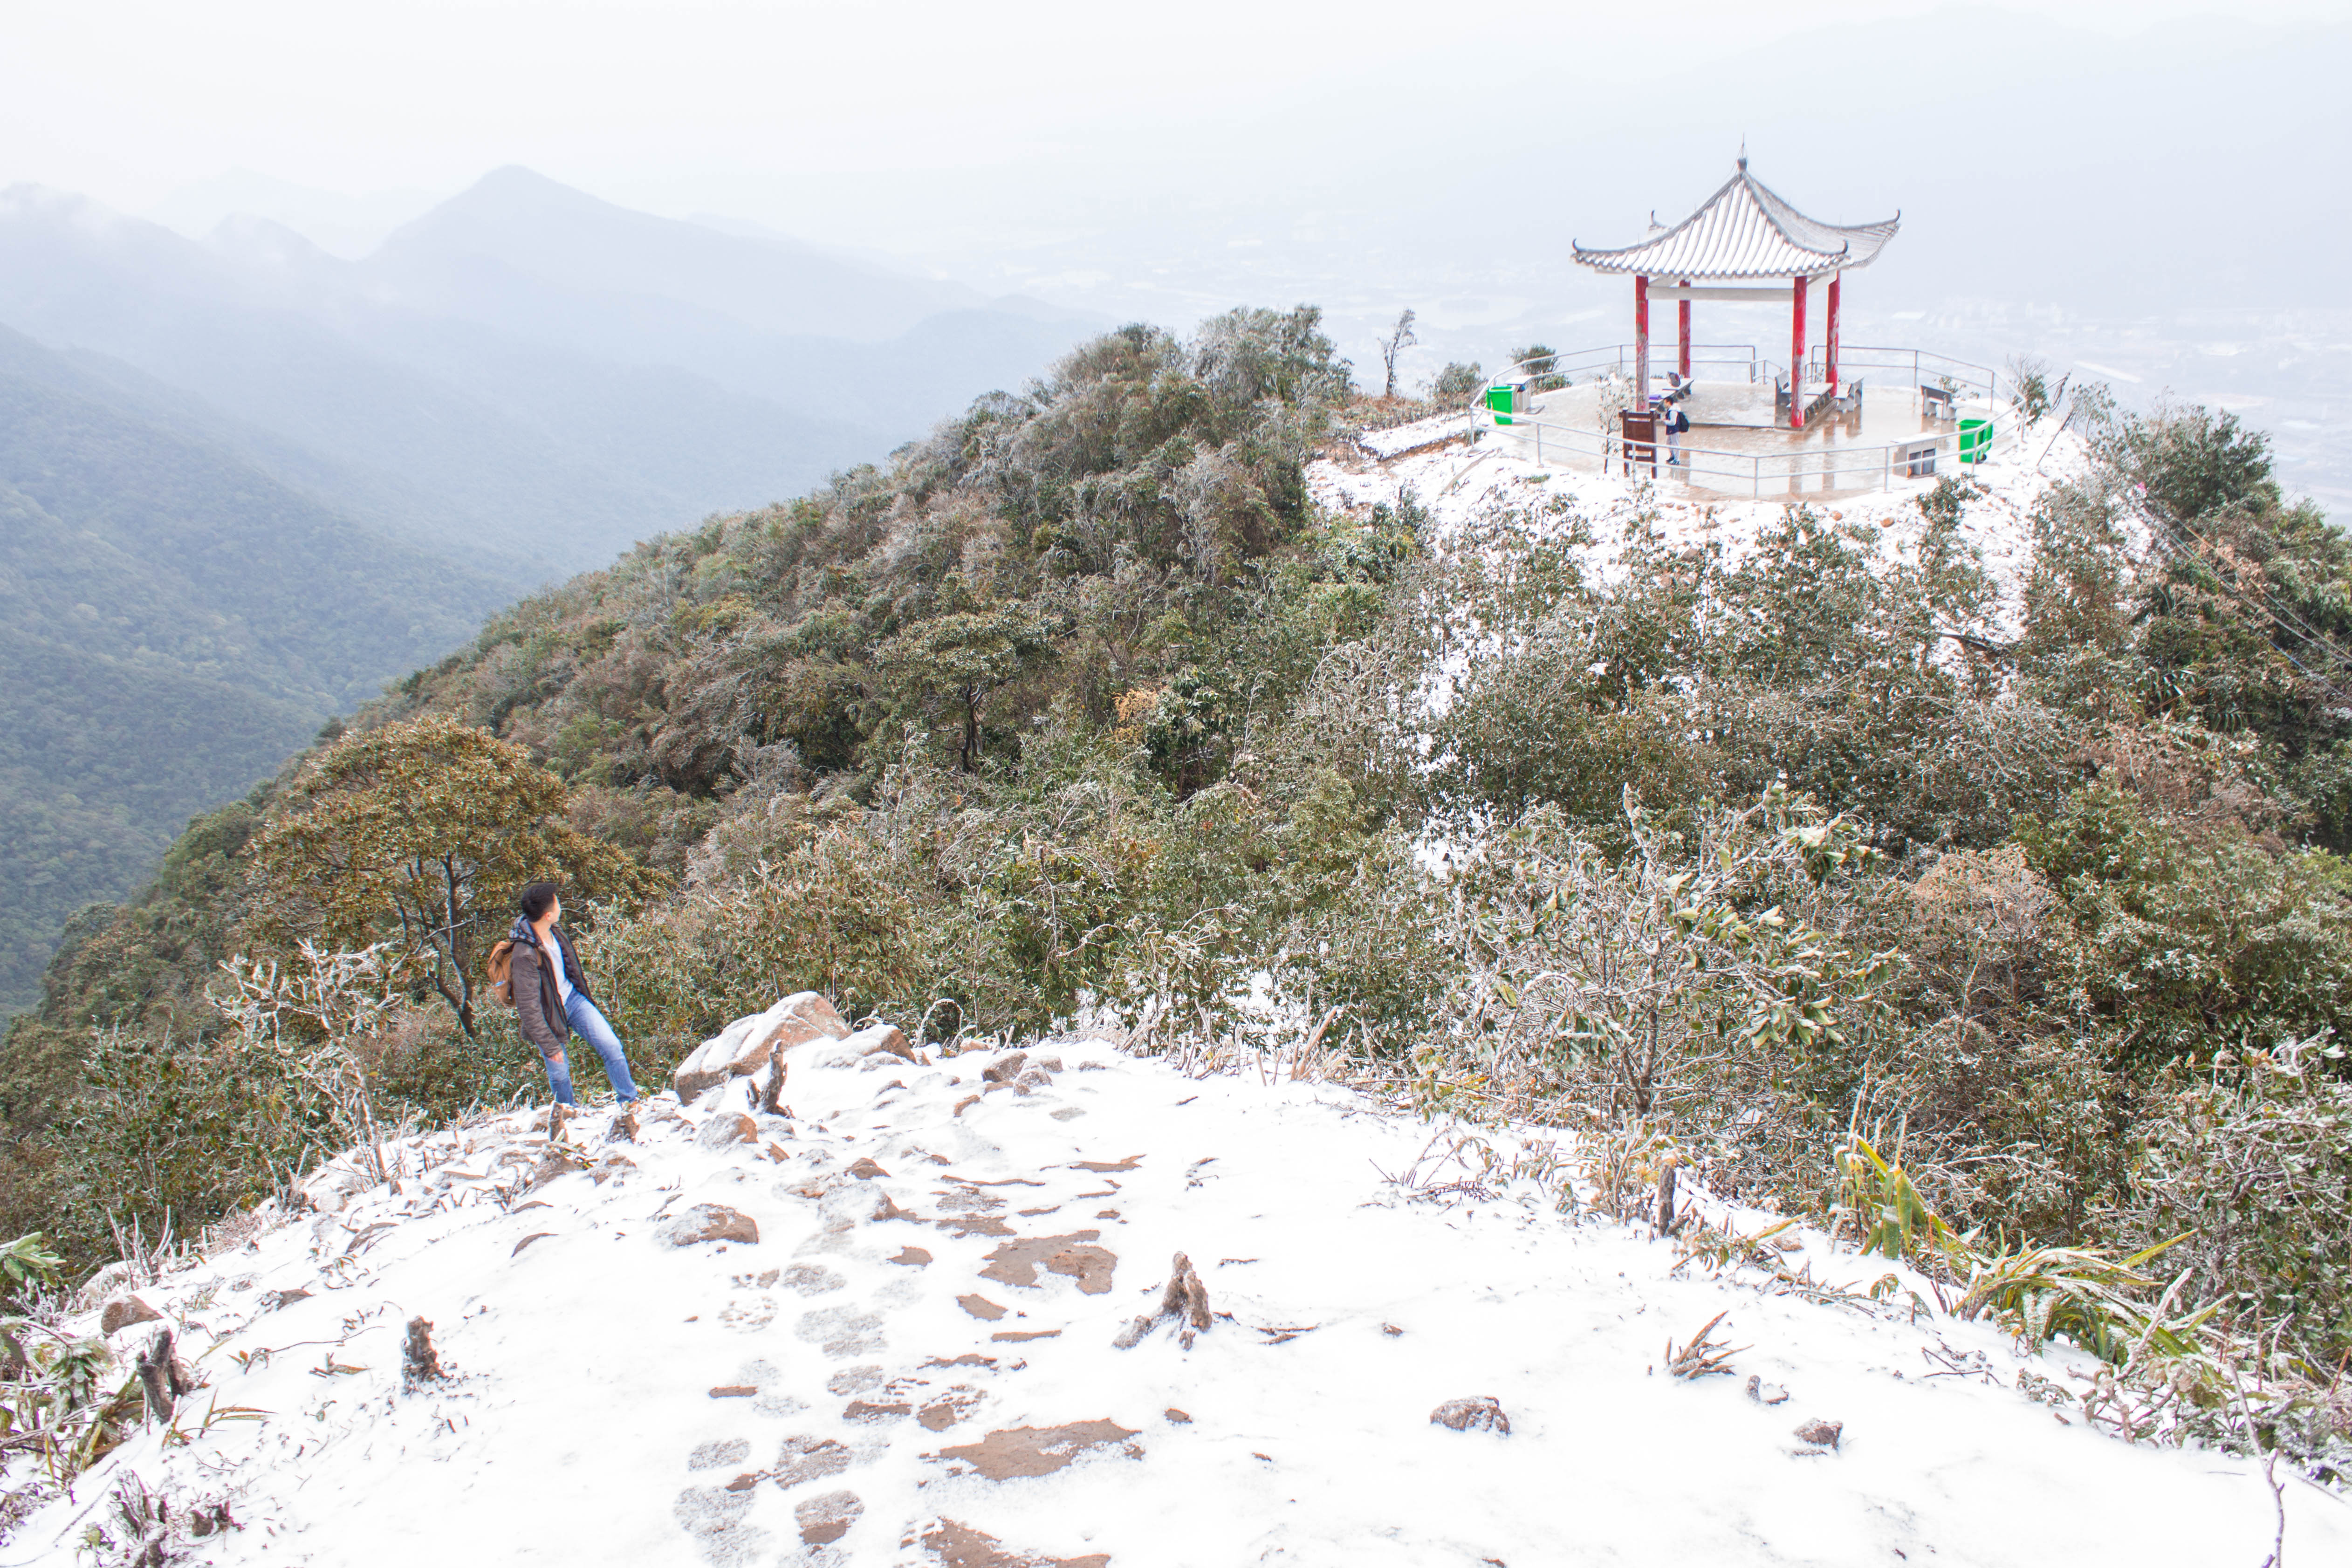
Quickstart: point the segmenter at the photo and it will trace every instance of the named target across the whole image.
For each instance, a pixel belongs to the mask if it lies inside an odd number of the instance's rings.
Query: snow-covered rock
[[[1994,1327],[1940,1317],[1924,1281],[1806,1231],[1778,1265],[1710,1270],[1673,1239],[1559,1207],[1554,1134],[1436,1127],[1349,1088],[1239,1074],[1194,1078],[1094,1042],[1053,1042],[984,1086],[999,1057],[790,1062],[793,1128],[705,1147],[700,1118],[662,1097],[635,1117],[510,1115],[385,1145],[394,1176],[332,1215],[280,1216],[242,1245],[144,1290],[205,1386],[181,1401],[176,1432],[138,1427],[62,1500],[24,1521],[0,1559],[66,1566],[123,1475],[172,1500],[170,1517],[236,1521],[174,1548],[218,1564],[903,1565],[1512,1564],[1587,1563],[2197,1565],[2261,1560],[2273,1509],[2257,1466],[2214,1453],[2132,1447],[2029,1395],[2025,1375],[2065,1385],[2086,1357],[2021,1353]],[[2292,1480],[2284,1498],[2292,1560],[2352,1562],[2352,1508]],[[1717,1319],[1730,1375],[1671,1376],[1667,1351]],[[445,1376],[404,1377],[408,1323],[423,1318]],[[1771,1218],[1700,1196],[1698,1218],[1754,1236]]]
[[[690,1103],[709,1088],[733,1077],[747,1076],[768,1065],[777,1054],[815,1039],[845,1039],[851,1031],[829,999],[815,992],[801,992],[786,997],[764,1012],[735,1020],[715,1037],[703,1042],[675,1071],[672,1085],[680,1101]]]

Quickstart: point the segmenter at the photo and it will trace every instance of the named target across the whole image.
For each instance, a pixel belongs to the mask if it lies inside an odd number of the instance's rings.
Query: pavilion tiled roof
[[[1572,246],[1576,262],[1601,272],[1646,275],[1663,279],[1744,279],[1822,276],[1866,265],[1896,232],[1900,217],[1851,227],[1831,225],[1805,216],[1751,175],[1743,156],[1738,172],[1690,216],[1633,246],[1608,251]]]

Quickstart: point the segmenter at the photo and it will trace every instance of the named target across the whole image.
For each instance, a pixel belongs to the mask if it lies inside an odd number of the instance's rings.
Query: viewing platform
[[[1745,497],[1828,497],[1962,472],[2010,448],[2022,424],[2002,376],[1989,368],[1909,348],[1847,346],[1837,391],[1810,374],[1799,383],[1814,387],[1806,421],[1792,427],[1789,420],[1785,371],[1747,346],[1692,345],[1690,378],[1673,392],[1654,391],[1644,418],[1633,371],[1637,345],[1621,343],[1530,361],[1488,388],[1476,414],[1481,443],[1498,443],[1532,463],[1582,471],[1635,474],[1711,492]],[[1666,408],[1679,408],[1691,425],[1676,444],[1662,427]]]

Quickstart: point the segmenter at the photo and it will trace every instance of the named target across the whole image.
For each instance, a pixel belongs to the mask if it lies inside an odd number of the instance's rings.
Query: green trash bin
[[[1958,443],[1959,461],[1965,465],[1979,463],[1990,457],[1994,429],[1992,420],[1981,418],[1965,418],[1959,421]]]
[[[1509,384],[1498,384],[1488,387],[1486,395],[1486,405],[1493,415],[1496,425],[1507,425],[1513,423],[1512,415],[1517,412],[1516,386]]]

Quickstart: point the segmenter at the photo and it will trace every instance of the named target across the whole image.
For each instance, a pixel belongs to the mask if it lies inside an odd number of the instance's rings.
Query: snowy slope
[[[926,1066],[818,1043],[793,1051],[784,1118],[759,1117],[752,1142],[709,1143],[742,1124],[743,1084],[723,1084],[695,1109],[651,1102],[634,1141],[609,1141],[609,1110],[573,1123],[561,1160],[522,1113],[401,1145],[399,1181],[357,1193],[340,1212],[286,1220],[146,1290],[211,1383],[184,1404],[185,1444],[139,1434],[0,1552],[7,1563],[69,1563],[80,1537],[125,1469],[187,1508],[224,1497],[242,1530],[189,1543],[190,1560],[227,1564],[512,1563],[1013,1565],[1775,1563],[2258,1563],[2270,1546],[2273,1505],[2254,1467],[2213,1454],[2128,1447],[2020,1394],[2021,1370],[2064,1381],[2064,1356],[2020,1358],[1999,1332],[1867,1301],[1823,1305],[1757,1268],[1713,1278],[1649,1230],[1563,1213],[1536,1177],[1437,1192],[1476,1168],[1440,1159],[1455,1137],[1348,1088],[1231,1073],[1197,1080],[1087,1040],[1040,1047],[1045,1077],[984,1087],[985,1054]],[[1188,1349],[1166,1322],[1129,1350],[1113,1340],[1159,1301],[1178,1250],[1194,1261],[1216,1316]],[[2291,1483],[2288,1552],[2301,1563],[2352,1561],[2352,1507]],[[1721,1312],[1732,1375],[1675,1381],[1661,1353]],[[427,1317],[452,1377],[403,1392],[399,1339],[408,1318]],[[1810,1236],[1787,1268],[1864,1288],[1888,1270]],[[677,1243],[671,1224],[706,1204],[740,1212],[759,1239]],[[1434,1406],[1478,1395],[1499,1400],[1509,1434],[1433,1426]],[[1537,1134],[1503,1140],[1496,1155],[1539,1168],[1549,1147]],[[209,1400],[269,1414],[197,1430]],[[1843,1423],[1833,1451],[1793,1435],[1809,1419]],[[1748,1377],[1790,1392],[1777,1406],[1749,1400]]]
[[[1564,511],[1583,520],[1593,537],[1591,561],[1605,581],[1630,525],[1645,518],[1673,544],[1715,541],[1736,561],[1780,517],[1793,497],[1745,498],[1685,486],[1674,480],[1538,465],[1488,428],[1475,441],[1464,415],[1441,416],[1363,435],[1346,455],[1325,455],[1307,468],[1310,494],[1328,508],[1356,514],[1408,492],[1431,512],[1441,549],[1479,518],[1508,515],[1521,528],[1562,528]],[[2083,470],[2086,454],[2079,437],[2049,417],[2024,430],[2016,444],[1959,476],[1975,483],[1959,527],[2002,591],[2000,620],[2011,625],[2021,620],[2021,593],[2032,558],[2032,510],[2042,492]],[[1889,489],[1801,497],[1807,506],[1839,521],[1876,527],[1889,560],[1914,549],[1926,526],[1916,501],[1935,484],[1934,479],[1899,481]]]

